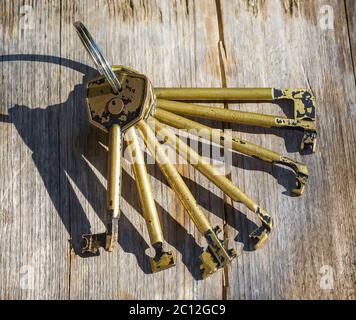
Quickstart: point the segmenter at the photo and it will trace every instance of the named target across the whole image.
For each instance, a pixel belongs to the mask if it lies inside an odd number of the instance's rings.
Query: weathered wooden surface
[[[202,1],[63,1],[25,1],[32,9],[22,16],[24,1],[4,1],[0,5],[1,66],[0,113],[11,117],[0,117],[0,238],[2,250],[0,256],[0,299],[184,299],[356,298],[355,255],[355,106],[355,42],[355,1],[240,0]],[[196,260],[203,241],[155,165],[149,167],[166,239],[177,255],[177,267],[158,274],[150,275],[146,255],[149,242],[129,164],[124,161],[122,210],[118,250],[110,254],[102,252],[98,258],[83,258],[76,254],[78,239],[83,232],[104,230],[100,218],[105,210],[105,176],[106,154],[97,142],[106,138],[88,125],[82,100],[83,76],[93,74],[91,61],[80,44],[72,25],[75,20],[84,21],[99,42],[109,61],[130,66],[148,75],[156,86],[240,86],[310,87],[318,98],[319,144],[317,154],[302,156],[296,151],[299,142],[297,133],[233,126],[236,135],[291,156],[308,164],[311,175],[306,194],[298,199],[284,194],[285,186],[292,182],[288,172],[240,155],[234,155],[231,176],[234,182],[275,216],[275,230],[266,246],[258,252],[251,252],[247,237],[254,225],[245,217],[252,218],[241,205],[224,204],[222,193],[188,165],[180,165],[179,169],[213,224],[224,225],[229,241],[242,254],[227,268],[205,281],[197,280]],[[279,114],[282,110],[276,105],[239,104],[227,107]],[[321,5],[331,5],[335,20],[333,29],[320,28]],[[323,273],[333,270],[333,287],[325,291]]]

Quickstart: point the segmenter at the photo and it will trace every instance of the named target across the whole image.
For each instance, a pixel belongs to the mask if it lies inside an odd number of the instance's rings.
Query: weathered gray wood
[[[108,60],[113,63],[127,65],[148,75],[155,85],[168,86],[220,86],[220,80],[217,45],[218,41],[218,27],[216,23],[215,2],[189,2],[181,1],[152,3],[113,1],[93,1],[89,7],[86,1],[64,1],[62,7],[62,56],[91,65],[91,61],[78,41],[72,23],[76,20],[82,20],[86,24],[100,44]],[[120,222],[119,249],[112,254],[103,253],[100,257],[85,259],[72,255],[70,288],[71,298],[113,298],[162,299],[221,298],[222,288],[221,273],[204,282],[195,281],[193,276],[199,272],[197,257],[199,248],[193,237],[200,238],[174,194],[167,188],[166,183],[155,166],[149,167],[166,238],[168,242],[177,254],[177,267],[158,274],[149,274],[148,260],[145,254],[149,242],[144,221],[140,214],[140,206],[138,202],[137,193],[129,165],[124,162],[123,183],[122,216]],[[94,187],[95,180],[89,179],[88,173],[82,170],[71,156],[67,158],[68,163],[79,177],[80,189],[84,188],[89,200],[101,205],[90,208],[85,201],[84,211],[90,218],[92,224],[96,214],[105,211],[105,195],[101,186]],[[221,211],[223,201],[217,196],[206,199],[205,183],[186,165],[182,165],[180,170],[192,183],[192,189],[199,201],[203,202],[208,211]],[[64,101],[75,84],[81,82],[80,76],[68,71],[62,74],[62,96]],[[67,129],[68,136],[73,135],[73,128],[79,125],[78,136],[84,141],[89,140],[95,142],[95,136],[87,138],[87,125],[86,118],[80,119],[76,117]],[[93,150],[95,143],[89,143],[82,148],[94,157],[89,160],[97,169],[100,162],[101,174],[105,176],[105,156]],[[70,113],[79,108],[83,109],[79,88],[73,98],[65,107]],[[79,228],[84,222],[75,218],[76,212],[71,210],[72,228]],[[222,221],[210,214],[212,221]],[[103,228],[101,224],[96,224],[97,231]],[[214,194],[221,195],[216,189]],[[75,139],[69,137],[69,142]]]
[[[23,1],[3,1],[0,6],[0,61],[2,75],[0,79],[0,114],[11,114],[11,119],[0,116],[0,238],[2,249],[0,260],[0,299],[40,298],[52,299],[172,299],[355,298],[355,164],[355,78],[351,50],[355,59],[355,1],[329,1],[335,15],[335,29],[327,30],[320,29],[320,8],[324,1],[251,0],[191,1],[145,1],[63,0],[47,2],[24,2],[34,9],[21,18]],[[105,136],[88,125],[82,99],[83,77],[93,75],[92,63],[79,41],[72,24],[76,20],[83,20],[97,40],[110,62],[130,66],[148,75],[156,86],[240,86],[311,87],[318,99],[319,146],[316,155],[301,156],[297,151],[300,135],[290,132],[233,126],[236,135],[283,153],[288,153],[309,166],[311,177],[305,196],[292,198],[282,193],[291,180],[287,170],[279,169],[249,158],[233,154],[232,180],[275,216],[275,229],[267,245],[258,252],[253,252],[247,238],[256,221],[242,205],[224,203],[222,193],[192,168],[184,164],[178,166],[213,225],[226,223],[225,234],[241,255],[229,267],[204,281],[196,280],[199,248],[204,242],[155,165],[148,165],[166,240],[177,255],[177,267],[151,275],[146,255],[149,241],[129,163],[124,160],[121,219],[118,249],[109,255],[103,251],[99,257],[83,258],[78,255],[80,235],[86,231],[99,232],[105,230],[101,220],[105,211],[106,152],[97,142],[107,140]],[[267,104],[240,104],[229,108],[283,114],[278,106]],[[333,267],[334,290],[321,290],[322,266]],[[34,275],[33,289],[25,289],[26,277]],[[228,128],[225,124],[207,123],[212,126]]]
[[[54,1],[45,7],[39,2],[32,3],[32,7],[26,8],[23,1],[2,1],[0,7],[1,15],[0,31],[1,43],[0,50],[1,72],[0,109],[2,114],[9,115],[11,123],[0,122],[0,178],[0,228],[1,250],[0,275],[0,299],[57,299],[69,297],[69,244],[64,224],[69,220],[69,213],[66,209],[66,195],[62,193],[63,189],[59,183],[61,162],[57,148],[60,137],[59,119],[60,111],[56,105],[61,104],[60,89],[60,67],[55,64],[27,60],[38,60],[35,55],[60,56],[60,27],[59,2]],[[18,58],[17,53],[29,55]],[[59,216],[58,212],[59,206],[63,209]],[[27,13],[21,18],[20,12]]]
[[[355,85],[345,16],[344,3],[337,1],[330,1],[335,17],[335,30],[322,30],[319,24],[320,1],[221,1],[227,61],[226,73],[228,86],[302,87],[311,88],[317,97],[318,105],[317,115],[320,135],[318,149],[315,155],[301,156],[295,152],[300,140],[295,132],[282,132],[276,136],[277,130],[257,130],[242,128],[245,132],[236,134],[283,153],[288,150],[293,152],[293,157],[306,163],[310,171],[310,181],[305,195],[300,198],[293,198],[283,195],[284,188],[275,181],[274,176],[284,185],[288,180],[288,174],[283,170],[266,166],[259,162],[246,159],[237,161],[245,170],[233,170],[233,179],[272,213],[275,219],[275,229],[268,244],[261,251],[244,253],[237,264],[230,267],[228,298],[254,298],[258,299],[273,298],[355,298],[355,214],[355,165]],[[333,267],[334,290],[323,290],[320,286],[322,268],[326,265]],[[235,107],[244,110],[279,113],[278,106],[248,104]],[[241,224],[237,218],[231,217],[232,223]],[[255,135],[255,133],[266,133],[266,135]],[[285,147],[285,141],[289,142],[289,147]],[[229,228],[232,235],[236,231]]]

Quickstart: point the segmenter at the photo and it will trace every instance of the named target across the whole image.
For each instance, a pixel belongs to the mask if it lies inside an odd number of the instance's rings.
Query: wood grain
[[[190,1],[53,0],[47,2],[14,0],[0,3],[0,62],[2,75],[0,79],[0,115],[0,157],[0,240],[3,248],[0,257],[0,299],[330,299],[355,299],[355,203],[355,102],[355,1],[220,0]],[[301,155],[297,151],[301,136],[294,132],[231,126],[236,135],[293,157],[307,164],[311,174],[306,193],[299,199],[283,194],[292,181],[290,171],[233,153],[231,178],[243,190],[256,200],[275,217],[275,229],[267,245],[258,252],[251,251],[248,235],[256,221],[243,206],[230,203],[217,188],[185,163],[178,166],[188,185],[213,224],[224,225],[225,235],[241,255],[227,268],[204,281],[198,280],[197,257],[205,243],[155,165],[148,165],[166,240],[177,256],[177,267],[150,275],[147,254],[152,254],[130,166],[124,159],[122,200],[118,248],[111,255],[102,251],[99,257],[84,258],[78,253],[81,233],[104,231],[106,152],[97,141],[106,142],[106,137],[88,124],[83,103],[83,81],[95,74],[92,63],[79,41],[71,23],[80,19],[89,29],[111,63],[126,65],[147,74],[155,86],[229,87],[262,86],[311,88],[318,99],[319,146],[316,155]],[[263,104],[215,105],[214,106],[269,113],[284,114],[277,105]],[[332,6],[335,19],[334,30],[320,29],[320,7],[326,4]],[[334,289],[324,291],[320,286],[324,270],[333,270]],[[224,128],[230,127],[206,121],[208,125]]]
[[[41,298],[54,299],[67,298],[69,293],[69,263],[67,255],[69,247],[68,238],[64,225],[69,219],[69,210],[62,210],[63,215],[58,214],[58,203],[65,208],[66,199],[59,182],[61,164],[58,151],[59,127],[58,117],[61,110],[55,108],[47,111],[48,106],[58,105],[60,101],[60,67],[55,64],[33,61],[36,54],[60,57],[59,3],[55,2],[44,8],[37,2],[29,3],[34,20],[29,23],[22,21],[19,14],[23,1],[1,2],[1,17],[0,31],[2,42],[1,49],[1,113],[9,115],[11,123],[1,123],[0,157],[1,179],[0,195],[1,221],[0,236],[2,247],[0,269],[1,278],[0,285],[0,295],[2,299],[34,299]],[[32,55],[17,59],[15,55],[20,53]]]
[[[244,132],[237,135],[282,153],[291,152],[294,158],[307,164],[310,172],[310,181],[305,195],[300,198],[293,198],[283,195],[284,185],[288,183],[288,174],[283,170],[267,167],[259,162],[252,165],[250,159],[239,160],[244,170],[235,169],[232,174],[234,180],[259,201],[275,218],[275,230],[267,246],[262,251],[243,254],[236,265],[230,267],[228,298],[250,298],[259,299],[282,298],[304,299],[321,298],[352,298],[355,294],[355,262],[354,258],[355,228],[355,217],[353,213],[355,206],[355,171],[354,167],[355,151],[355,86],[347,27],[343,2],[330,1],[335,17],[334,30],[322,30],[318,23],[321,3],[296,1],[291,6],[285,1],[249,1],[221,1],[227,62],[226,73],[228,86],[297,87],[311,88],[318,99],[317,112],[320,136],[318,149],[315,155],[302,156],[296,151],[301,138],[294,132],[278,132],[274,130],[254,130],[237,127],[233,128]],[[334,290],[321,290],[320,283],[324,265],[330,266],[334,272]],[[230,106],[245,110],[279,114],[278,105],[248,105]],[[231,217],[232,222],[238,219]]]
[[[140,1],[124,2],[120,1],[110,2],[96,1],[89,8],[86,1],[76,1],[74,5],[70,2],[64,3],[61,11],[69,13],[62,16],[62,56],[76,61],[91,64],[90,60],[83,49],[77,46],[77,39],[71,23],[78,19],[88,26],[106,54],[109,61],[129,66],[148,75],[155,84],[199,86],[206,85],[219,86],[219,72],[217,50],[218,27],[203,17],[216,16],[214,2],[188,3],[188,8],[185,2],[162,2],[158,4],[150,3],[149,8]],[[145,251],[148,247],[149,240],[138,202],[137,193],[130,167],[124,162],[123,183],[122,215],[120,221],[120,231],[119,250],[112,254],[103,253],[100,258],[83,259],[73,254],[71,264],[71,298],[108,298],[163,299],[221,298],[222,285],[219,274],[205,282],[198,282],[194,280],[199,270],[195,264],[200,249],[193,236],[200,240],[198,234],[174,195],[155,166],[149,166],[166,239],[177,254],[178,263],[177,267],[160,274],[149,274],[148,260]],[[77,163],[72,163],[76,173],[82,176],[81,184],[88,188],[85,196],[94,197],[93,201],[101,204],[96,208],[87,206],[85,212],[95,219],[96,213],[105,211],[105,200],[104,189],[100,186],[101,191],[95,190],[84,171],[77,169]],[[100,155],[89,147],[83,148],[93,156],[90,161],[105,177],[105,155]],[[192,184],[203,185],[194,172],[186,165],[180,167],[181,171]],[[82,139],[96,142],[94,138],[87,138],[86,119],[72,121],[74,126],[81,124],[78,134]],[[63,82],[67,86],[62,88],[64,97],[81,79],[68,75]],[[217,196],[205,201],[205,205],[209,210],[222,208],[222,202]],[[80,101],[80,87],[67,109],[85,108]],[[71,212],[72,222],[78,229],[83,223],[75,217],[75,212]],[[204,189],[193,190],[198,198],[204,198]],[[72,129],[68,128],[68,136],[73,135]],[[182,65],[188,66],[188,70],[181,69]],[[205,75],[203,83],[200,75]],[[74,161],[68,157],[69,163]]]

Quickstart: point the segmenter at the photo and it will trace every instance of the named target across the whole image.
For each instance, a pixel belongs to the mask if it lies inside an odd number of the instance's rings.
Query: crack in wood
[[[351,3],[346,0],[344,0],[345,11],[346,23],[347,27],[349,44],[350,48],[351,61],[353,69],[355,84],[356,86],[356,79],[355,58],[355,52],[354,54],[355,46],[353,45],[353,41],[355,41],[353,36],[356,36],[356,33],[351,24],[353,15],[356,13],[355,7],[355,2],[352,0],[353,2]],[[349,8],[348,3],[350,4],[351,9]],[[350,20],[349,16],[350,17],[352,18]],[[356,25],[353,27],[356,28]],[[351,34],[354,33],[355,33],[355,34]]]
[[[227,60],[225,46],[224,28],[223,21],[223,16],[221,4],[220,0],[216,0],[216,6],[217,18],[219,34],[219,41],[218,46],[219,58],[221,81],[221,85],[223,88],[227,88],[226,71],[226,66]],[[224,240],[228,239],[227,218],[227,214],[229,210],[231,215],[231,210],[228,208],[232,206],[232,200],[224,194],[223,197],[224,201],[223,202],[223,238]],[[225,266],[223,270],[222,281],[222,299],[226,300],[228,295],[227,291],[229,286],[229,266]],[[229,129],[232,127],[228,124],[223,122],[222,126],[223,130]],[[228,110],[228,104],[224,102],[224,108]],[[228,240],[225,244],[226,247],[228,247]],[[231,178],[231,174],[227,176]]]

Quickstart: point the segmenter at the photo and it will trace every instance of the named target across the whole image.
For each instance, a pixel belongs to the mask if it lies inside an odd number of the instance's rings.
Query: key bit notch
[[[226,249],[224,246],[224,241],[219,239],[217,236],[221,231],[220,227],[217,226],[211,230],[208,230],[204,235],[205,239],[207,240],[208,246],[206,250],[199,257],[202,263],[200,266],[202,273],[202,278],[204,279],[217,271],[217,270],[222,268],[232,261],[238,255],[234,249]]]
[[[296,176],[296,184],[295,188],[292,189],[292,194],[295,196],[301,196],[304,192],[305,188],[308,178],[308,176],[300,173]]]
[[[99,255],[99,248],[101,247],[105,247],[106,241],[106,233],[101,233],[99,234],[86,234],[82,235],[82,254],[87,255]]]
[[[164,250],[162,243],[157,243],[152,246],[155,250],[155,257],[151,258],[150,257],[150,261],[151,271],[154,273],[168,269],[175,266],[176,265],[175,261],[175,257],[171,251]]]
[[[294,104],[294,120],[297,122],[296,127],[304,128],[304,134],[302,140],[301,146],[301,150],[305,150],[310,149],[313,154],[316,151],[317,135],[315,124],[316,118],[316,100],[313,94],[309,90],[303,89],[273,89],[273,98],[276,100],[284,100],[282,99],[292,100]]]
[[[309,148],[313,154],[314,153],[316,152],[317,139],[317,135],[316,131],[305,131],[303,137],[301,145],[301,150],[306,150]]]
[[[308,180],[309,174],[307,166],[301,163],[295,161],[287,157],[282,156],[279,161],[276,161],[276,163],[284,165],[290,168],[295,172],[296,176],[295,186],[291,191],[293,196],[300,196],[303,194]]]
[[[273,220],[271,216],[263,209],[259,207],[258,207],[256,211],[256,213],[259,218],[262,222],[262,225],[252,232],[249,236],[250,239],[253,240],[254,244],[254,250],[257,250],[261,248],[265,243],[268,239],[271,232],[273,228]]]
[[[82,255],[99,255],[99,249],[102,248],[111,253],[114,249],[118,239],[118,218],[113,218],[110,223],[108,223],[107,227],[107,231],[103,233],[93,234],[86,234],[82,235]]]

